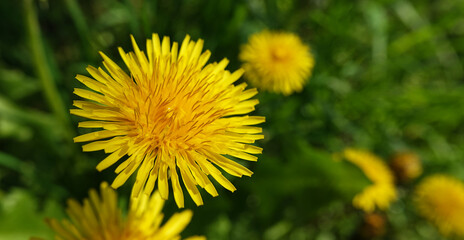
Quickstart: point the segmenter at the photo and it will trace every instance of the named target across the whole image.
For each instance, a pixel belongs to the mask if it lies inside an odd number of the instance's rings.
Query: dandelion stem
[[[23,6],[25,22],[29,39],[30,50],[32,55],[32,60],[37,74],[42,86],[46,100],[57,120],[59,120],[62,124],[65,136],[69,139],[73,135],[70,127],[70,120],[64,104],[60,96],[57,88],[54,82],[52,72],[49,64],[47,60],[45,51],[42,40],[36,12],[35,8],[33,4],[33,0],[23,0]]]
[[[89,44],[90,37],[89,30],[83,14],[79,6],[78,2],[75,1],[77,0],[65,0],[65,3],[71,17],[77,30],[79,36],[81,40],[83,48],[87,58],[90,59],[94,58],[95,54],[92,54],[92,49],[88,47],[92,45]]]

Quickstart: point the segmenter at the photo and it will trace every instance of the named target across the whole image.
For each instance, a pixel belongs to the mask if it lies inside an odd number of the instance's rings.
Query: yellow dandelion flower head
[[[261,89],[288,95],[302,90],[304,85],[311,74],[314,63],[314,59],[310,51],[310,47],[304,44],[296,34],[284,32],[273,32],[265,30],[261,32],[254,34],[249,38],[248,43],[242,46],[239,56],[245,70],[245,77],[255,86]]]
[[[452,177],[444,175],[438,174],[425,178],[416,188],[414,196],[414,202],[420,214],[438,227],[441,233],[446,236],[453,235],[464,237],[464,183]]]
[[[371,153],[360,150],[348,148],[344,150],[343,154],[346,160],[352,163],[360,168],[372,183],[372,184],[368,186],[360,193],[355,196],[353,200],[353,206],[367,212],[372,212],[377,208],[381,210],[385,210],[389,208],[390,204],[396,199],[397,195],[394,183],[394,179],[392,173],[386,164],[379,158]]]
[[[189,210],[174,214],[164,225],[161,225],[163,218],[162,210],[164,202],[157,191],[150,197],[142,193],[140,197],[131,199],[129,211],[126,219],[122,215],[122,211],[118,206],[118,200],[117,193],[105,182],[101,184],[100,195],[93,188],[89,193],[89,198],[85,199],[82,205],[72,199],[68,201],[67,213],[70,220],[57,221],[56,219],[48,219],[47,222],[56,234],[56,239],[71,240],[77,239],[98,240],[153,240],[157,239],[170,240],[180,239],[179,233],[183,231],[190,221],[193,213]],[[197,236],[188,238],[190,240],[205,240],[204,237]]]
[[[251,98],[257,94],[256,88],[246,90],[246,83],[233,84],[244,73],[241,69],[232,73],[224,69],[229,61],[224,59],[218,63],[206,64],[210,56],[210,51],[202,52],[203,40],[193,42],[187,35],[179,49],[177,41],[171,44],[169,37],[164,37],[162,42],[155,33],[146,43],[146,52],[141,51],[132,36],[133,52],[126,53],[119,47],[119,52],[130,73],[128,74],[102,52],[103,64],[106,70],[89,66],[87,69],[92,78],[80,75],[75,77],[91,90],[75,89],[74,93],[87,100],[74,101],[74,106],[79,109],[72,109],[71,113],[92,120],[78,123],[80,128],[101,128],[102,130],[91,132],[74,138],[74,142],[91,142],[83,146],[83,151],[94,151],[103,150],[110,154],[96,166],[99,171],[103,170],[114,164],[127,155],[127,159],[119,164],[115,171],[118,175],[112,183],[112,188],[118,188],[137,170],[136,179],[133,189],[133,197],[137,197],[142,191],[149,195],[157,184],[162,199],[168,199],[168,180],[170,176],[176,203],[180,207],[184,207],[184,198],[180,181],[182,181],[191,197],[198,206],[203,204],[197,184],[213,196],[219,195],[208,176],[213,178],[229,191],[236,189],[217,167],[234,176],[251,176],[253,172],[224,155],[257,162],[257,157],[251,154],[260,154],[262,149],[252,145],[257,139],[263,139],[262,128],[253,126],[265,121],[264,117],[244,115],[254,110],[259,101]]]

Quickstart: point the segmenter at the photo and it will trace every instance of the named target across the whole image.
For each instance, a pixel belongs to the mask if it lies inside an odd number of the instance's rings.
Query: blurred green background
[[[263,124],[265,139],[258,143],[264,150],[257,163],[245,163],[255,174],[250,178],[230,178],[238,189],[234,194],[218,187],[219,197],[213,198],[203,191],[205,205],[197,208],[187,196],[186,207],[194,210],[194,218],[182,235],[204,234],[209,240],[278,239],[304,240],[362,239],[364,214],[351,206],[352,197],[369,183],[361,171],[349,163],[333,161],[332,155],[348,147],[366,148],[387,160],[397,152],[412,151],[421,157],[424,167],[424,176],[437,172],[446,173],[464,180],[464,88],[463,84],[464,32],[464,1],[448,0],[435,1],[381,0],[377,1],[327,0],[249,0],[197,1],[101,0],[30,0],[0,1],[1,28],[0,53],[0,239],[27,239],[32,235],[52,240],[52,233],[42,220],[46,217],[64,218],[65,200],[71,197],[82,201],[90,188],[97,188],[101,181],[112,181],[114,168],[98,173],[94,167],[104,157],[103,153],[81,153],[80,144],[74,144],[71,139],[82,131],[76,128],[80,118],[68,115],[73,99],[78,99],[72,93],[74,87],[82,87],[73,76],[84,73],[87,65],[102,66],[98,51],[103,51],[118,63],[122,63],[117,52],[118,45],[130,52],[130,33],[141,44],[154,32],[180,42],[189,33],[193,39],[204,38],[206,48],[212,50],[212,60],[217,61],[225,57],[230,60],[229,71],[241,67],[237,58],[241,43],[245,43],[249,35],[264,29],[286,30],[299,34],[305,43],[310,44],[316,61],[313,75],[303,92],[286,97],[262,91],[258,96],[260,103],[254,115],[266,116],[267,122]],[[384,213],[386,234],[378,239],[442,239],[436,229],[418,216],[411,202],[411,192],[418,181],[398,186],[399,199]],[[123,205],[127,202],[131,184],[126,184],[118,191]],[[167,217],[178,211],[171,196],[164,211]]]

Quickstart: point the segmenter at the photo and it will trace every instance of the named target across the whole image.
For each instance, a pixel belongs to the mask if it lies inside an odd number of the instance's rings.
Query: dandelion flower
[[[378,157],[368,152],[354,149],[345,149],[343,154],[346,160],[352,163],[360,168],[371,182],[373,183],[368,186],[360,193],[355,196],[353,200],[353,206],[367,212],[372,212],[377,208],[385,211],[390,206],[391,202],[395,200],[397,196],[392,173],[386,164]]]
[[[441,233],[446,236],[454,235],[464,237],[464,183],[452,177],[438,174],[438,175],[429,176],[420,183],[415,190],[414,199],[415,204],[420,214],[438,227]]]
[[[165,202],[156,191],[150,198],[148,195],[143,194],[138,198],[131,198],[130,207],[126,219],[122,215],[122,210],[118,208],[117,193],[105,182],[101,184],[100,195],[93,189],[89,192],[90,197],[84,200],[82,205],[72,199],[68,201],[67,214],[71,220],[64,220],[60,222],[54,219],[48,219],[47,222],[56,234],[56,239],[69,240],[79,240],[83,239],[90,240],[157,240],[161,239],[166,240],[174,240],[181,239],[179,235],[189,223],[193,213],[189,210],[174,214],[164,225],[160,225],[163,219],[162,209]],[[190,240],[205,240],[204,237],[196,236],[187,239]]]
[[[310,76],[314,63],[314,59],[310,51],[310,47],[304,44],[297,35],[292,33],[280,32],[272,32],[265,30],[250,37],[248,43],[242,46],[239,57],[243,64],[245,71],[245,77],[255,86],[261,89],[284,94],[289,95],[294,92],[298,92],[302,90],[305,83]]]
[[[393,170],[398,181],[402,183],[406,183],[418,177],[422,174],[422,163],[417,154],[410,152],[403,152],[395,154],[395,155],[390,162],[390,165]]]
[[[133,197],[137,197],[142,191],[146,194],[151,194],[157,182],[160,194],[163,199],[168,199],[168,179],[170,178],[176,203],[180,207],[184,207],[184,198],[180,178],[196,205],[203,204],[197,184],[213,196],[218,196],[217,191],[210,180],[209,175],[231,192],[236,190],[232,183],[224,177],[218,167],[230,174],[237,177],[253,175],[251,171],[226,156],[230,156],[249,161],[257,161],[255,154],[260,154],[262,149],[252,145],[256,140],[263,138],[262,129],[253,125],[264,122],[264,117],[244,115],[253,111],[258,100],[251,98],[257,94],[256,88],[245,90],[246,84],[233,84],[244,73],[241,69],[232,73],[224,69],[229,61],[224,59],[218,63],[206,64],[210,56],[209,50],[202,53],[203,41],[193,42],[187,35],[179,49],[177,42],[170,43],[169,37],[164,37],[162,43],[156,33],[146,43],[146,53],[141,51],[131,36],[134,52],[125,53],[120,47],[119,52],[130,73],[128,74],[102,52],[104,69],[89,66],[87,69],[92,78],[80,75],[75,77],[91,90],[75,89],[74,93],[87,100],[74,101],[74,106],[80,109],[72,109],[71,113],[92,120],[78,123],[80,128],[101,128],[102,130],[91,132],[74,138],[74,142],[91,142],[83,146],[83,151],[94,151],[103,150],[110,154],[97,165],[97,170],[101,171],[114,164],[127,155],[127,159],[118,165],[115,171],[118,175],[112,183],[112,188],[118,188],[137,170],[133,193]]]

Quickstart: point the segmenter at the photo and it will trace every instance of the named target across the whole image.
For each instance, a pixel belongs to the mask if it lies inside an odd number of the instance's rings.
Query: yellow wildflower
[[[143,194],[138,198],[131,199],[129,212],[126,218],[123,218],[121,211],[117,205],[117,193],[105,182],[101,184],[100,195],[93,189],[89,192],[90,197],[84,200],[82,205],[72,199],[68,201],[68,207],[67,212],[69,216],[70,220],[64,220],[60,222],[54,219],[47,220],[48,225],[56,232],[56,239],[71,240],[151,240],[174,240],[181,239],[179,235],[189,223],[193,213],[189,210],[174,214],[162,227],[161,224],[163,217],[162,210],[164,202],[157,191],[150,197],[147,195]],[[187,239],[190,240],[205,240],[204,237],[196,236]]]
[[[243,46],[239,56],[240,60],[244,62],[243,67],[245,70],[245,77],[255,86],[261,89],[281,93],[288,95],[294,92],[298,92],[302,90],[304,85],[310,76],[314,65],[314,59],[310,51],[310,47],[304,44],[297,35],[292,33],[280,32],[271,32],[266,30],[255,34],[250,37],[248,43]]]
[[[436,225],[442,234],[446,236],[455,235],[462,237],[464,237],[464,183],[452,177],[438,174],[425,178],[416,188],[414,197],[414,201],[420,214]]]
[[[96,166],[99,171],[103,170],[114,164],[126,155],[129,157],[114,170],[118,175],[111,186],[117,189],[138,169],[133,195],[136,198],[142,190],[147,194],[152,193],[156,182],[162,199],[168,199],[168,180],[170,176],[176,203],[180,207],[184,207],[184,198],[179,175],[191,197],[198,206],[204,204],[196,185],[203,188],[213,196],[219,195],[207,175],[210,175],[225,188],[231,191],[235,191],[233,184],[225,177],[217,167],[234,176],[252,176],[251,171],[224,155],[257,162],[257,157],[251,154],[260,154],[262,149],[252,145],[255,141],[263,138],[262,128],[251,126],[264,122],[264,117],[243,115],[253,111],[259,100],[250,99],[257,94],[256,88],[245,90],[246,84],[233,84],[244,73],[241,69],[231,73],[225,69],[228,60],[224,59],[218,63],[206,64],[210,56],[209,50],[202,53],[203,41],[193,42],[188,35],[178,49],[178,42],[171,43],[167,36],[161,41],[155,33],[152,39],[146,40],[147,52],[141,51],[132,36],[133,52],[126,53],[119,47],[119,52],[131,74],[128,74],[107,56],[101,53],[106,71],[89,66],[87,70],[93,78],[79,75],[76,78],[92,90],[75,89],[74,93],[87,100],[74,101],[74,106],[80,109],[72,109],[70,113],[94,120],[79,123],[80,128],[102,128],[103,130],[91,132],[74,138],[74,142],[92,142],[83,146],[84,151],[104,150],[109,155]]]
[[[378,157],[368,152],[349,148],[344,150],[343,154],[346,160],[352,163],[360,168],[372,183],[372,184],[368,186],[360,193],[355,196],[353,200],[353,206],[363,210],[366,212],[372,212],[377,208],[384,210],[388,209],[392,201],[394,201],[397,196],[392,173],[386,164]]]

